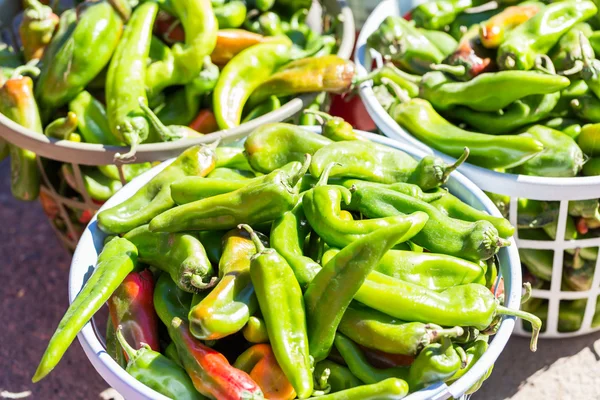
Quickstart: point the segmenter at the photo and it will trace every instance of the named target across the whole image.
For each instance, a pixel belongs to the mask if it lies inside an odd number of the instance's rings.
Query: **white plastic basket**
[[[99,332],[92,321],[86,325],[77,336],[87,356],[100,375],[114,388],[128,399],[167,399],[134,379],[121,368],[105,351],[103,333]],[[459,398],[482,377],[497,359],[504,348],[515,326],[515,317],[505,317],[502,322],[487,351],[477,363],[461,378],[449,386],[442,383],[412,394],[405,399],[413,400]],[[95,216],[84,232],[77,247],[72,261],[69,282],[69,299],[71,303],[82,288],[85,281],[92,274],[90,269],[95,266],[106,235],[98,228]],[[513,309],[519,309],[521,294],[521,279],[519,255],[513,241],[512,246],[502,248],[498,254],[499,260],[499,276],[504,278],[506,306]],[[484,210],[499,217],[499,211],[487,196],[463,175],[455,172],[451,177],[447,186],[452,193],[474,207]],[[140,188],[169,164],[173,160],[165,162],[133,180],[107,202],[101,209],[113,207],[131,196]],[[425,156],[424,152],[378,135],[361,132],[360,134],[375,142],[400,149],[419,159]],[[313,128],[314,131],[319,132],[319,128]]]
[[[541,249],[554,250],[551,286],[549,290],[533,289],[532,297],[548,300],[548,315],[544,330],[539,337],[546,338],[560,338],[576,336],[600,330],[600,326],[592,329],[591,325],[600,291],[600,273],[594,273],[591,289],[587,291],[561,291],[564,249],[596,247],[600,246],[600,238],[577,240],[565,240],[564,237],[569,201],[593,199],[600,197],[600,177],[550,178],[500,173],[472,165],[467,162],[458,169],[480,188],[485,191],[510,196],[509,220],[515,227],[517,222],[517,202],[519,198],[560,202],[556,240],[552,241],[522,240],[515,234],[517,245],[520,249]],[[383,0],[372,13],[365,24],[357,40],[355,59],[358,76],[365,76],[374,64],[381,67],[383,61],[379,53],[367,48],[366,41],[370,34],[376,30],[384,19],[390,15],[404,15],[423,1],[400,0]],[[434,154],[449,162],[454,162],[453,158],[430,148],[415,138],[396,123],[376,99],[370,82],[366,82],[360,86],[360,96],[371,117],[379,128],[386,136],[415,147],[430,154]],[[585,311],[580,329],[572,332],[558,332],[558,315],[561,301],[587,299]],[[524,336],[530,334],[518,323],[514,332]],[[599,271],[598,266],[600,257],[597,258],[595,271]]]

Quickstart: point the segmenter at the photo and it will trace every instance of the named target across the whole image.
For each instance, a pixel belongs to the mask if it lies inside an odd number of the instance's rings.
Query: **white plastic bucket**
[[[167,399],[134,379],[107,354],[104,345],[103,333],[99,332],[92,321],[86,325],[77,336],[87,356],[100,375],[114,388],[128,399]],[[502,322],[487,351],[477,363],[461,378],[449,386],[443,383],[435,385],[412,394],[405,398],[410,400],[459,398],[480,379],[495,362],[504,348],[515,326],[515,317],[505,317]],[[95,216],[82,235],[72,260],[69,281],[69,299],[71,303],[80,291],[95,265],[106,235],[98,228]],[[517,310],[520,306],[521,290],[521,277],[519,256],[513,241],[512,247],[502,248],[498,254],[499,260],[499,277],[504,277],[504,284],[506,307]],[[500,216],[499,212],[487,196],[462,174],[454,172],[446,186],[453,194],[472,206],[488,212],[493,215]],[[169,160],[133,180],[108,201],[101,209],[113,207],[130,197],[140,188],[169,164],[173,160]],[[363,132],[359,133],[372,141],[402,150],[418,159],[424,157],[426,153],[381,136]],[[319,128],[310,129],[319,132]]]
[[[591,289],[586,291],[570,291],[560,290],[563,273],[563,258],[565,249],[596,247],[600,246],[600,238],[576,240],[565,240],[564,237],[569,201],[600,198],[600,177],[549,178],[501,173],[472,165],[467,162],[457,169],[484,191],[510,196],[510,221],[515,227],[517,222],[517,202],[519,198],[547,201],[560,201],[556,239],[552,241],[523,240],[514,235],[519,249],[543,249],[554,250],[551,286],[549,290],[533,289],[532,298],[548,299],[548,315],[544,330],[539,337],[546,338],[559,338],[577,336],[600,330],[600,326],[595,328],[591,327],[600,290],[600,273],[594,273]],[[376,30],[384,19],[391,15],[404,15],[423,1],[397,0],[383,0],[368,18],[357,40],[355,59],[358,76],[365,76],[375,61],[376,66],[381,66],[383,61],[379,53],[367,48],[366,41],[370,34]],[[364,82],[360,88],[360,95],[369,114],[379,128],[386,136],[415,147],[429,154],[434,154],[449,162],[454,162],[453,158],[431,148],[419,141],[395,122],[376,99],[370,82]],[[560,301],[586,299],[586,306],[580,329],[572,332],[558,332]],[[520,322],[515,328],[515,333],[525,336],[529,335]],[[597,258],[595,272],[599,271],[598,264],[600,257]]]

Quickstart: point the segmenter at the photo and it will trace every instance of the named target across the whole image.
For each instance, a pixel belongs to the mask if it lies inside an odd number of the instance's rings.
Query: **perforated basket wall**
[[[597,258],[587,261],[584,272],[565,267],[565,262],[572,252],[586,250],[586,253],[594,253],[600,245],[600,238],[592,238],[577,240],[565,240],[565,230],[568,214],[568,206],[571,201],[594,199],[600,198],[600,177],[548,178],[498,173],[487,169],[465,164],[458,169],[484,191],[509,197],[507,214],[512,224],[517,227],[518,214],[517,205],[519,199],[528,199],[552,202],[558,207],[557,232],[555,240],[528,240],[520,238],[518,232],[514,235],[519,249],[541,249],[553,252],[551,280],[542,283],[541,288],[534,288],[532,298],[524,307],[538,313],[545,322],[541,338],[558,338],[576,336],[600,330],[600,304],[597,299],[600,294],[600,275],[597,271]],[[380,54],[367,48],[366,39],[388,15],[404,15],[422,1],[397,0],[383,0],[368,18],[357,40],[355,59],[359,76],[367,74],[374,64],[376,68],[384,63]],[[371,117],[379,128],[386,136],[408,144],[453,163],[454,159],[428,147],[416,139],[396,123],[379,103],[375,97],[371,84],[367,82],[360,87],[360,95]],[[564,285],[564,278],[566,273],[587,273],[582,278],[584,282],[575,290],[570,289]],[[518,334],[528,336],[527,326],[519,322],[514,330]]]

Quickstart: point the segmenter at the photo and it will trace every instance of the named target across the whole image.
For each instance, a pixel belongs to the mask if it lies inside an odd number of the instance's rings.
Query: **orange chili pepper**
[[[218,125],[214,114],[211,110],[207,109],[202,109],[194,119],[189,125],[189,127],[197,131],[205,134],[214,132],[218,130]]]
[[[259,385],[266,399],[275,400],[290,400],[296,398],[296,393],[285,375],[278,364],[270,344],[256,344],[240,355],[234,364],[235,367],[248,373],[253,380]]]
[[[507,31],[527,21],[540,11],[541,6],[537,4],[525,4],[527,5],[512,6],[493,16],[487,21],[482,23],[480,29],[480,39],[482,44],[487,48],[497,48],[503,42],[505,34]]]
[[[49,44],[53,36],[53,34],[59,22],[59,17],[53,13],[51,8],[41,3],[37,0],[28,0],[24,2],[26,7],[22,21],[19,27],[19,34],[23,47],[23,52],[26,62],[35,59],[41,59],[46,48]]]

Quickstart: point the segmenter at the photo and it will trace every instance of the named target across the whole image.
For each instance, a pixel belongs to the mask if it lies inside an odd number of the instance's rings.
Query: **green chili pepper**
[[[372,80],[375,85],[380,85],[383,77],[393,82],[406,92],[410,98],[419,96],[419,86],[418,84],[422,78],[417,75],[412,75],[401,70],[393,65],[392,63],[388,62],[382,67],[371,72],[365,76],[354,81],[354,85],[358,87],[362,82]],[[386,110],[390,107],[386,106],[380,101]]]
[[[239,125],[244,105],[251,94],[261,83],[265,81],[282,65],[290,60],[290,49],[291,43],[287,37],[265,43],[259,43],[248,48],[235,55],[226,65],[222,71],[213,94],[213,108],[218,125],[222,129],[228,129]]]
[[[33,378],[34,383],[39,381],[52,371],[76,336],[83,327],[102,306],[130,272],[134,270],[137,260],[137,249],[127,239],[115,238],[107,243],[98,257],[98,262],[94,272],[70,306],[60,322],[56,331],[51,339]]]
[[[248,15],[244,24],[245,30],[266,36],[278,36],[284,34],[283,24],[278,14],[271,12],[260,13],[251,11]]]
[[[293,187],[305,173],[310,162],[310,156],[308,156],[301,170],[291,174],[281,170],[275,171],[265,177],[261,181],[255,182],[233,192],[200,200],[173,208],[153,218],[150,224],[150,231],[169,232],[176,232],[190,230],[208,230],[231,229],[243,222],[255,224],[271,221],[277,218],[294,207],[298,199],[297,188]],[[242,209],[239,204],[245,204]]]
[[[320,92],[314,99],[310,104],[304,111],[300,117],[298,125],[307,126],[318,125],[318,122],[315,115],[311,113],[314,111],[319,111],[323,106],[327,98],[327,92]]]
[[[29,61],[33,59],[41,59],[45,49],[51,40],[56,27],[59,21],[58,16],[52,12],[52,8],[41,3],[37,0],[28,0],[23,2],[24,11],[22,20],[19,26],[18,34],[22,44],[25,61]]]
[[[290,124],[278,123],[271,123],[265,124],[253,131],[248,137],[244,144],[244,148],[250,165],[254,170],[264,173],[269,173],[293,161],[303,161],[306,154],[314,155],[319,149],[334,142],[318,134]]]
[[[490,222],[483,220],[468,222],[450,218],[434,206],[398,192],[389,189],[366,187],[356,187],[352,194],[352,203],[349,205],[350,209],[358,210],[365,215],[371,218],[383,218],[421,211],[429,214],[429,219],[422,230],[413,237],[412,242],[433,252],[446,254],[476,262],[490,258],[502,247],[507,246],[511,243],[500,237],[497,230]]]
[[[352,303],[345,312],[337,330],[355,342],[366,347],[392,354],[417,355],[424,347],[445,337],[455,338],[463,334],[463,329],[459,327],[445,329],[436,325],[417,322],[403,322],[379,312],[360,305],[360,303]]]
[[[262,103],[257,105],[246,115],[242,121],[244,123],[260,117],[280,108],[281,106],[281,102],[277,96],[271,95]]]
[[[280,217],[273,221],[270,237],[271,245],[288,263],[292,269],[297,280],[301,287],[304,288],[310,283],[317,274],[321,268],[319,264],[303,254],[303,248],[305,239],[310,232],[310,227],[307,223],[303,208],[302,201],[299,201],[297,205],[291,210],[286,212]]]
[[[140,261],[169,273],[174,282],[184,291],[192,293],[214,286],[216,279],[213,275],[213,269],[203,246],[196,236],[187,233],[171,234],[150,232],[147,224],[131,230],[124,237],[130,241],[138,248]]]
[[[591,33],[588,37],[588,38],[593,49],[596,54],[600,54],[600,32],[596,31]]]
[[[485,281],[484,270],[481,265],[455,257],[442,254],[428,253],[420,253],[402,250],[389,250],[382,258],[374,270],[389,276],[427,288],[431,290],[440,291],[458,285],[470,283],[481,283]],[[324,264],[340,251],[330,247],[323,259]]]
[[[431,43],[439,49],[442,54],[446,57],[453,53],[456,50],[458,43],[452,36],[447,33],[442,31],[423,29],[419,29],[419,32],[423,34]]]
[[[42,134],[42,126],[38,109],[33,93],[33,83],[30,77],[21,76],[21,72],[25,72],[29,69],[35,73],[40,71],[26,66],[15,70],[11,78],[3,82],[0,88],[0,112],[8,118],[22,126]],[[25,201],[33,201],[38,197],[40,186],[40,179],[36,157],[36,154],[28,150],[20,148],[14,145],[8,145],[11,161],[11,192],[15,198]]]
[[[266,327],[265,321],[255,316],[251,316],[248,320],[242,331],[244,337],[248,342],[253,343],[268,343],[269,341],[268,331]]]
[[[507,219],[492,216],[485,212],[474,208],[470,206],[451,194],[448,193],[440,198],[429,203],[452,218],[459,219],[464,221],[475,222],[481,220],[486,220],[493,224],[498,231],[499,235],[504,238],[508,238],[514,234],[515,229]]]
[[[165,88],[174,85],[185,85],[193,81],[202,71],[205,61],[205,57],[211,53],[216,45],[218,25],[210,0],[202,0],[200,1],[177,1],[169,2],[170,13],[180,20],[185,34],[185,42],[175,44],[165,59],[155,62],[148,66],[147,74],[142,76],[145,80],[149,98],[153,98]]]
[[[412,390],[419,390],[434,383],[446,381],[466,366],[466,361],[462,359],[461,354],[466,359],[465,351],[460,347],[453,347],[449,338],[443,337],[441,343],[430,344],[421,351],[411,366],[409,376],[409,385]]]
[[[587,156],[594,157],[600,155],[600,124],[588,124],[583,126],[580,134],[577,139],[577,143],[580,148]]]
[[[310,167],[310,174],[317,178],[321,177],[326,167],[333,162],[344,163],[333,167],[331,171],[332,176],[350,177],[368,180],[373,182],[386,183],[405,182],[415,184],[425,190],[435,188],[446,182],[451,172],[455,170],[469,156],[467,151],[454,164],[448,165],[438,158],[429,156],[417,161],[407,154],[399,150],[371,142],[355,141],[344,141],[335,143],[323,147],[316,152]]]
[[[97,100],[88,92],[84,90],[69,102],[69,110],[77,116],[78,124],[77,128],[85,142],[109,145],[120,145],[119,141],[111,133],[104,105]]]
[[[585,23],[578,23],[560,38],[560,39],[549,55],[557,71],[565,71],[569,76],[577,75],[580,71],[585,58],[595,58],[594,52],[588,42],[586,47],[581,41],[580,33],[586,37],[590,36],[593,31],[589,24]],[[590,52],[584,56],[584,52]]]
[[[356,377],[352,373],[348,368],[329,360],[323,360],[315,365],[314,376],[320,379],[324,374],[327,378],[326,384],[332,393],[343,391],[360,386],[364,384]],[[319,389],[325,389],[325,387]]]
[[[246,19],[247,10],[246,9],[246,5],[243,1],[233,0],[219,7],[214,7],[214,14],[217,20],[219,29],[228,29],[241,27]]]
[[[110,129],[117,141],[126,143],[131,146],[131,150],[126,154],[120,155],[116,158],[123,159],[132,158],[136,151],[137,146],[148,139],[150,132],[149,122],[140,106],[140,102],[147,103],[145,78],[146,74],[146,61],[149,54],[152,30],[158,10],[156,3],[142,3],[135,9],[124,31],[123,36],[116,49],[109,66],[106,84],[107,114]]]
[[[342,181],[338,183],[349,189],[358,186],[366,186],[378,188],[386,188],[400,192],[425,202],[430,203],[434,202],[439,199],[450,194],[446,190],[440,189],[430,193],[424,192],[418,185],[401,182],[390,184],[384,184],[372,182],[353,179],[342,179]],[[337,179],[331,179],[328,181],[332,184],[338,184]]]
[[[256,247],[256,254],[251,258],[250,273],[258,302],[264,318],[272,348],[278,363],[300,399],[310,397],[313,391],[313,382],[309,352],[304,306],[301,289],[286,261],[273,249],[266,248],[252,229],[247,224],[239,226],[249,232]]]
[[[529,272],[537,278],[547,281],[551,281],[553,261],[553,252],[548,250],[528,249],[519,249],[519,254],[523,264],[524,264]]]
[[[125,233],[137,227],[148,223],[152,218],[174,206],[170,193],[170,184],[184,176],[206,176],[214,167],[216,162],[214,149],[209,146],[194,146],[184,152],[171,164],[153,178],[129,199],[114,207],[103,211],[98,214],[99,228],[108,233]]]
[[[196,391],[191,380],[184,370],[176,363],[168,358],[159,353],[152,350],[148,345],[144,345],[141,349],[136,350],[129,345],[125,339],[120,329],[117,329],[117,337],[120,344],[128,356],[129,360],[126,369],[128,373],[143,384],[170,398],[177,399],[200,399],[205,398]]]
[[[527,175],[541,176],[572,177],[577,175],[583,166],[584,160],[584,156],[581,150],[575,141],[567,135],[563,133],[541,125],[536,125],[531,127],[524,133],[521,136],[532,138],[541,142],[544,146],[544,151],[517,167],[517,172]]]
[[[393,62],[400,65],[402,69],[409,71],[407,72],[422,74],[430,70],[430,65],[439,63],[443,60],[444,56],[440,50],[412,25],[401,17],[397,16],[388,16],[381,24],[378,29],[369,36],[367,40],[367,45],[371,48],[375,49],[385,57],[389,57]]]
[[[222,146],[217,148],[216,151],[217,162],[216,167],[219,168],[223,167],[230,168],[234,168],[239,170],[252,171],[252,168],[251,168],[247,158],[244,153],[244,148]]]
[[[60,47],[49,52],[48,57],[44,57],[42,71],[36,87],[36,96],[42,108],[51,111],[66,104],[78,95],[104,68],[108,64],[116,49],[123,31],[123,21],[109,1],[100,1],[90,4],[79,13],[76,26],[63,36],[59,36],[55,39]]]
[[[323,400],[372,400],[394,398],[404,398],[408,393],[408,386],[405,381],[401,379],[390,378],[379,382],[367,385],[364,385],[348,389],[338,392],[330,394],[319,396],[318,399]]]
[[[530,138],[508,135],[498,137],[464,130],[447,121],[435,111],[431,103],[422,99],[409,99],[404,97],[401,104],[394,106],[390,113],[393,119],[425,144],[456,158],[460,157],[464,152],[465,145],[469,150],[469,163],[492,169],[513,167],[523,163],[543,150],[543,143]],[[402,92],[397,92],[397,96],[403,96]]]
[[[574,119],[557,117],[543,122],[543,125],[553,129],[558,130],[566,134],[575,140],[577,140],[577,138],[580,134],[582,129],[581,121]]]
[[[457,15],[453,22],[449,24],[449,28],[448,33],[457,40],[460,40],[471,27],[475,25],[478,25],[483,22],[488,20],[495,15],[500,13],[505,8],[500,4],[498,8],[496,8],[478,12],[464,12]]]
[[[280,8],[288,13],[293,13],[301,9],[309,9],[313,3],[309,0],[275,0],[275,6]]]
[[[275,3],[275,0],[248,0],[247,3],[249,8],[255,8],[259,10],[260,11],[267,11],[273,7]]]
[[[472,0],[437,0],[420,4],[411,11],[411,19],[415,21],[416,26],[434,30],[439,30],[452,23],[458,15],[467,9],[473,6]]]
[[[449,114],[467,123],[474,128],[489,134],[504,134],[512,132],[526,125],[538,122],[550,115],[558,103],[560,98],[560,92],[550,93],[552,94],[540,95],[533,95],[517,100],[511,104],[500,113],[496,112],[481,112],[475,111],[467,107],[457,107],[452,109]]]
[[[355,73],[354,64],[336,55],[327,55],[329,56],[305,58],[291,62],[262,82],[254,89],[247,102],[249,107],[254,107],[274,95],[280,97],[310,92],[318,92],[322,91],[340,93],[349,89]]]
[[[361,140],[365,141],[366,139],[356,134],[352,125],[347,122],[342,118],[338,117],[334,117],[324,112],[317,110],[304,110],[304,114],[314,114],[317,118],[322,120],[322,128],[321,135],[334,141],[342,141]]]
[[[509,32],[507,34],[504,41],[498,49],[497,64],[503,69],[513,69],[528,70],[534,67],[538,55],[547,53],[559,40],[562,36],[578,23],[590,18],[597,13],[597,9],[592,1],[565,1],[550,4],[542,9],[533,17]]]
[[[127,360],[123,351],[120,345],[116,336],[116,330],[113,325],[110,315],[107,320],[106,337],[105,335],[106,347],[106,351],[121,367],[125,369],[127,365]]]
[[[236,180],[243,180],[248,181],[256,178],[256,176],[253,172],[233,169],[229,168],[222,167],[216,168],[206,177],[209,179],[219,179],[231,181]]]
[[[555,202],[545,202],[520,198],[518,201],[518,215],[517,224],[519,228],[540,228],[558,219],[558,204]]]
[[[591,94],[584,94],[586,95],[579,96],[575,98],[570,101],[570,106],[573,111],[575,115],[581,119],[594,123],[600,123],[600,101],[595,95]]]
[[[120,180],[115,180],[107,177],[94,167],[83,167],[80,171],[84,186],[84,188],[93,200],[102,201],[106,201],[122,188],[122,184]],[[81,189],[75,179],[72,166],[69,164],[62,164],[61,169],[62,174],[69,186],[76,191],[80,193]]]
[[[148,162],[144,163],[136,164],[123,164],[120,166],[122,170],[125,181],[129,182],[138,176],[144,173],[152,168],[152,164]],[[118,167],[115,165],[105,165],[97,167],[99,171],[107,177],[114,180],[120,180],[121,178]]]
[[[226,232],[227,231],[204,231],[202,232],[198,232],[198,237],[205,249],[207,253],[208,257],[210,261],[213,265],[218,265],[222,254],[222,239]]]
[[[496,315],[513,315],[534,323],[536,330],[532,336],[531,349],[535,352],[537,337],[541,323],[536,317],[525,312],[506,308],[499,305],[492,292],[485,286],[473,283],[453,287],[439,293],[376,272],[372,272],[356,295],[355,300],[384,313],[402,320],[437,324],[443,326],[472,326],[480,330],[485,330],[492,322]]]
[[[596,158],[591,158],[587,160],[587,161],[583,166],[582,172],[584,176],[596,176],[600,175],[600,157],[594,157]]]
[[[178,354],[176,346],[174,342],[171,342],[166,348],[164,352],[164,355],[169,359],[177,364],[177,365],[182,366],[181,361]]]
[[[70,112],[66,116],[53,121],[45,127],[44,132],[45,136],[52,137],[58,139],[79,142],[81,141],[81,137],[76,132],[78,125],[78,118],[74,113]]]
[[[249,317],[253,314],[257,306],[250,276],[250,259],[256,252],[256,248],[249,235],[244,230],[236,229],[227,233],[223,238],[223,250],[219,265],[219,283],[201,302],[193,306],[189,313],[190,329],[191,333],[199,339],[208,340],[216,340],[240,331],[248,321]]]
[[[226,399],[259,399],[263,397],[260,389],[256,383],[244,372],[232,367],[223,355],[204,345],[198,340],[193,337],[189,331],[187,316],[192,298],[190,294],[180,290],[167,274],[162,274],[156,285],[154,295],[154,305],[158,316],[167,327],[169,335],[176,346],[179,357],[184,368],[198,391],[209,398]]]
[[[455,105],[463,105],[477,111],[496,111],[505,108],[515,101],[530,95],[553,93],[569,86],[570,82],[567,77],[532,71],[504,71],[482,74],[467,82],[455,82],[439,71],[432,71],[423,76],[420,85],[420,97],[428,101],[438,110],[446,110]]]
[[[310,352],[316,361],[320,361],[326,358],[333,344],[336,329],[347,307],[367,276],[377,265],[383,255],[397,243],[401,243],[409,239],[422,229],[428,219],[424,213],[416,213],[411,215],[403,221],[377,230],[366,235],[345,247],[331,260],[323,268],[308,285],[304,297],[307,313],[307,321]],[[327,307],[321,307],[326,301]]]

